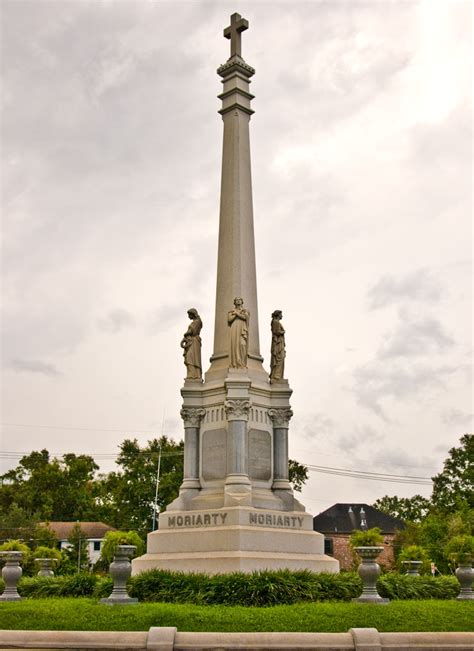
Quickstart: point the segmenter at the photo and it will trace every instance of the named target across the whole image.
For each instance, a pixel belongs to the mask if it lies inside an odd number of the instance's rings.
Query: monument
[[[195,307],[187,311],[191,322],[182,340],[186,377],[181,393],[183,400],[181,414],[185,428],[184,477],[178,498],[160,514],[159,530],[148,534],[147,554],[133,560],[133,574],[153,568],[212,573],[284,568],[336,572],[340,569],[338,561],[324,554],[324,536],[313,531],[313,518],[295,497],[288,478],[288,432],[291,415],[290,398],[292,391],[284,377],[285,331],[281,323],[282,313],[277,309],[272,316],[271,374],[265,371],[260,353],[249,135],[252,95],[249,91],[250,79],[256,71],[242,59],[241,38],[249,23],[235,12],[223,35],[230,40],[230,58],[216,70],[222,78],[223,92],[218,96],[222,100],[223,144],[214,345],[210,366],[202,380],[200,334],[202,323]]]

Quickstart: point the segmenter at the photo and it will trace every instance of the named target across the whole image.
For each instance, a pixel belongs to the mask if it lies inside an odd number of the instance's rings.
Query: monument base
[[[229,507],[223,509],[162,513],[160,517],[160,530],[148,534],[147,554],[132,560],[132,574],[155,568],[189,572],[203,572],[209,574],[228,573],[237,571],[250,572],[258,570],[307,569],[316,572],[326,572],[335,573],[339,571],[339,561],[324,554],[324,536],[312,530],[312,515],[300,511],[286,512],[257,509],[250,507]]]

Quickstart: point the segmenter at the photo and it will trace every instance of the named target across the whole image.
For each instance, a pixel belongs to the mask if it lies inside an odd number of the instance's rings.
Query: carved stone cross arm
[[[230,53],[230,57],[237,55],[241,57],[241,32],[247,30],[249,25],[247,20],[242,18],[239,13],[234,13],[231,17],[231,25],[224,29],[223,33],[225,38],[230,39],[231,43]]]

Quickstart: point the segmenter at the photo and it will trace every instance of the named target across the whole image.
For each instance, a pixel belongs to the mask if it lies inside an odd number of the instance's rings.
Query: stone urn
[[[363,589],[362,593],[359,597],[352,600],[353,602],[364,603],[370,603],[385,604],[389,602],[389,599],[381,597],[377,592],[376,583],[381,571],[380,565],[375,561],[379,555],[383,550],[382,546],[365,546],[363,547],[355,547],[354,550],[358,554],[362,561],[358,568],[358,573],[363,582]]]
[[[402,562],[406,569],[406,574],[412,576],[420,576],[419,571],[420,570],[422,565],[422,561],[416,560],[408,560]]]
[[[457,578],[460,584],[461,588],[460,592],[456,600],[474,600],[474,593],[472,589],[472,584],[474,580],[474,570],[472,566],[472,558],[468,556],[464,558],[459,558],[459,565],[455,572]]]
[[[5,565],[2,570],[2,576],[5,583],[5,588],[3,593],[0,597],[0,601],[18,601],[22,599],[17,590],[17,584],[22,575],[22,569],[20,565],[23,556],[23,552],[15,551],[8,551],[4,552],[1,552],[1,555],[6,561]]]
[[[136,550],[136,546],[130,545],[119,545],[114,556],[114,561],[110,564],[109,573],[113,580],[113,591],[109,597],[101,599],[101,603],[112,605],[117,604],[133,604],[138,603],[138,599],[130,597],[127,592],[127,581],[131,575],[132,569],[130,559],[134,554]]]
[[[35,561],[39,563],[40,569],[37,574],[37,576],[43,576],[52,577],[54,576],[54,572],[52,568],[54,559],[48,558],[36,558]]]

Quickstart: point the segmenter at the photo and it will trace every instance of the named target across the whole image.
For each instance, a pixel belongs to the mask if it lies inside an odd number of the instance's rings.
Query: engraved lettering
[[[284,524],[286,527],[290,527],[290,518],[286,516],[284,518]]]
[[[265,516],[263,514],[259,514],[258,517],[258,523],[260,524],[264,524],[265,522]]]
[[[296,525],[296,517],[294,516],[291,517],[292,525],[294,528]]]
[[[175,527],[176,525],[176,517],[174,516],[168,518],[168,526],[171,527]]]
[[[265,518],[266,524],[268,525],[272,525],[272,516],[269,514],[267,514]]]
[[[177,516],[176,520],[177,522],[177,526],[183,526],[183,517],[181,516]]]
[[[302,527],[304,519],[303,517],[298,517],[297,515],[298,523],[299,521],[299,526]]]
[[[196,525],[202,525],[202,518],[200,514],[198,516],[197,514],[196,521]]]
[[[192,523],[191,518],[190,516],[185,516],[184,519],[184,526],[191,526]]]
[[[213,522],[214,520],[214,525],[216,525],[217,524],[218,514],[212,514]]]
[[[208,514],[206,514],[203,516],[204,520],[204,525],[210,525],[211,523],[211,516]]]
[[[249,523],[252,524],[257,524],[257,514],[254,513],[250,513],[249,516]]]
[[[277,521],[277,525],[279,526],[283,526],[283,518],[280,516],[278,516]]]
[[[227,513],[222,513],[220,514],[222,519],[222,524],[224,524],[227,517]]]

